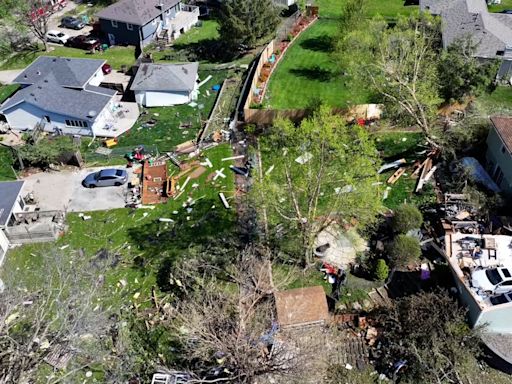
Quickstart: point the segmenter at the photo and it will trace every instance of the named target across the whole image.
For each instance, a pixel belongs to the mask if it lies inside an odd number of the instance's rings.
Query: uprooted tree
[[[199,383],[221,382],[252,383],[255,379],[292,374],[298,375],[306,366],[308,354],[292,353],[294,347],[275,339],[276,330],[273,295],[276,288],[272,279],[270,254],[266,251],[257,250],[253,246],[242,251],[238,261],[227,268],[223,281],[212,275],[199,274],[183,265],[177,267],[171,279],[192,282],[191,276],[195,276],[193,285],[187,284],[187,296],[164,309],[162,322],[175,336],[180,346],[179,353],[181,360],[175,369],[189,373],[192,378],[190,382]]]
[[[48,368],[46,368],[47,383],[57,383],[65,380],[78,382],[85,368],[100,362],[104,363],[104,358],[111,355],[112,344],[109,337],[113,322],[109,312],[105,310],[97,299],[102,280],[103,265],[92,268],[82,265],[83,256],[65,254],[57,249],[51,249],[48,253],[34,257],[31,262],[41,263],[42,267],[37,273],[28,269],[6,275],[5,290],[0,295],[0,380],[1,384],[28,382],[39,376],[48,355],[54,352],[59,359],[58,350],[73,355],[65,370],[55,370],[48,375]],[[20,281],[28,282],[26,286],[19,286]],[[23,273],[23,280],[16,274]]]
[[[404,298],[397,301],[380,315],[378,319],[383,331],[380,347],[378,363],[384,369],[394,366],[398,361],[404,362],[405,368],[395,373],[394,381],[399,377],[400,382],[417,383],[462,383],[464,369],[477,352],[479,347],[478,330],[471,330],[465,320],[465,312],[445,291],[438,292],[422,293]]]
[[[348,127],[341,116],[333,115],[328,108],[321,108],[313,117],[303,120],[298,127],[288,120],[279,120],[267,136],[261,137],[261,156],[265,169],[260,169],[260,176],[255,178],[252,194],[254,201],[260,212],[260,221],[274,233],[286,232],[289,239],[300,239],[295,249],[302,265],[308,266],[312,263],[314,243],[317,235],[332,224],[337,223],[341,225],[364,225],[373,221],[381,205],[378,188],[375,184],[378,180],[377,169],[379,161],[375,147],[366,130],[358,126]]]

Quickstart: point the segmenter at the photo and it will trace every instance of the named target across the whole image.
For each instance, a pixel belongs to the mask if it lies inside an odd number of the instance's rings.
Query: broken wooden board
[[[387,181],[388,184],[394,184],[405,172],[405,168],[403,167],[401,167],[393,173],[394,174],[390,176]]]
[[[426,177],[432,167],[432,159],[428,157],[422,169],[415,191],[417,193],[421,191],[424,185],[427,180]]]
[[[400,159],[391,163],[385,164],[382,166],[381,167],[378,171],[379,174],[382,173],[387,170],[400,167],[402,165],[407,163],[407,161],[403,158],[401,159]]]

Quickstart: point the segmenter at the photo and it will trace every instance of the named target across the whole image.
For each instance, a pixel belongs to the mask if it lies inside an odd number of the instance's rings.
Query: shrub
[[[375,267],[374,274],[376,279],[380,281],[385,281],[387,278],[389,274],[389,268],[384,259],[378,259],[376,264]]]
[[[402,268],[412,263],[418,261],[421,255],[421,248],[419,240],[416,238],[402,234],[400,234],[395,238],[393,242],[389,248],[389,253],[391,261],[394,267]]]
[[[421,212],[415,206],[408,204],[402,204],[395,210],[395,214],[392,220],[391,224],[394,231],[398,233],[405,233],[412,229],[416,229],[420,228],[423,223],[423,217]]]

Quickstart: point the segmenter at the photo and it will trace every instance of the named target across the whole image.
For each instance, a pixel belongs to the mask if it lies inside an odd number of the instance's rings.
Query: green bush
[[[406,266],[419,260],[421,253],[421,248],[419,240],[416,238],[402,234],[400,234],[395,238],[393,242],[389,248],[389,253],[391,261],[394,267],[400,268]]]
[[[58,161],[59,157],[66,153],[72,152],[74,148],[72,140],[69,136],[62,136],[58,137],[41,139],[37,144],[27,144],[18,148],[17,150],[25,165],[39,166],[43,167],[47,166],[51,163]]]
[[[415,206],[408,204],[401,204],[395,211],[391,224],[394,231],[398,233],[405,233],[412,229],[416,229],[420,228],[423,223],[423,217],[421,212]]]
[[[389,268],[384,259],[378,259],[376,264],[375,267],[374,274],[376,279],[380,281],[385,281],[387,278],[389,274]]]

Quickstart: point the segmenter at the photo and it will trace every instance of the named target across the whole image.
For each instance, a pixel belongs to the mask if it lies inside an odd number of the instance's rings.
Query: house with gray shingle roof
[[[185,4],[180,0],[120,0],[96,13],[102,30],[108,38],[111,45],[125,44],[143,47],[150,43],[159,36],[169,41],[176,38],[187,31],[198,22],[199,8]]]
[[[482,59],[499,59],[503,61],[498,74],[499,78],[508,78],[512,73],[512,15],[507,14],[489,13],[485,0],[420,0],[420,11],[429,12],[442,18],[442,30],[443,44],[445,48],[458,41],[469,36],[477,46],[475,56]]]
[[[198,74],[198,62],[193,63],[177,64],[165,64],[145,63],[140,66],[131,85],[131,89],[135,94],[135,98],[138,104],[148,107],[177,105],[187,103],[197,98],[198,89],[197,84]]]
[[[116,121],[115,111],[118,107],[114,99],[117,91],[97,86],[103,81],[102,65],[106,64],[104,60],[80,59],[41,56],[37,59],[18,76],[13,82],[21,84],[21,89],[0,105],[0,113],[12,130],[31,130],[37,127],[46,131],[66,134],[96,136],[116,136],[113,129],[111,134],[104,129]]]
[[[10,181],[8,182],[0,182],[0,266],[1,266],[7,252],[10,242],[7,236],[4,232],[5,228],[11,223],[14,214],[21,212],[23,212],[24,202],[21,196],[21,192],[25,181]]]

